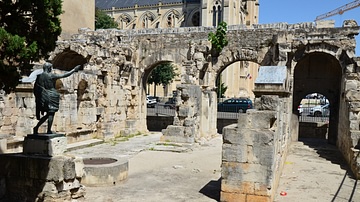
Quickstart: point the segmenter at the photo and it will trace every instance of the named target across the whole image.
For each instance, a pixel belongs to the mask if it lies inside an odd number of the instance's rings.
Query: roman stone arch
[[[214,69],[217,73],[221,72],[225,68],[235,62],[242,61],[248,61],[260,64],[263,59],[259,57],[259,55],[258,51],[251,49],[241,48],[234,50],[223,50],[228,53],[222,55],[222,54],[218,57],[217,61],[213,67],[214,67]]]
[[[343,77],[342,68],[340,64],[338,59],[330,54],[325,52],[320,52],[312,51],[304,55],[297,63],[295,67],[294,76],[294,88],[293,101],[294,99],[293,111],[295,111],[301,100],[304,96],[313,92],[317,92],[322,94],[326,96],[330,103],[330,111],[329,130],[328,139],[329,143],[336,144],[337,136],[337,124],[339,124],[340,95],[342,91],[341,81]]]
[[[82,65],[88,62],[88,58],[86,58],[82,55],[68,48],[69,49],[62,50],[64,51],[60,53],[55,56],[53,57],[55,58],[50,59],[55,69],[59,69],[68,71],[75,67],[77,65]]]

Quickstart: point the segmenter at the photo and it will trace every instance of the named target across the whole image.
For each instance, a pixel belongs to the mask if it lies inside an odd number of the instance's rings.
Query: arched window
[[[142,21],[142,28],[148,28],[148,17],[146,16],[145,15]]]
[[[119,26],[119,29],[126,29],[126,26],[127,28],[129,21],[130,23],[130,20],[127,16],[123,15],[125,16],[121,16],[119,20],[119,24],[118,22]]]
[[[197,13],[194,13],[191,19],[191,21],[194,27],[195,26],[200,26],[200,12],[195,12]]]
[[[220,5],[218,7],[218,13],[217,24],[219,24],[222,20],[222,9]]]
[[[173,13],[172,13],[168,15],[167,18],[167,27],[171,28],[175,27],[175,17]]]
[[[151,26],[151,24],[154,19],[154,15],[150,12],[146,12],[146,14],[145,12],[141,18],[141,27],[147,29],[145,28],[150,28]]]
[[[215,28],[216,24],[216,8],[217,7],[213,6],[213,25]]]
[[[213,26],[217,26],[222,20],[222,10],[221,3],[219,1],[215,1],[215,3],[213,7]]]

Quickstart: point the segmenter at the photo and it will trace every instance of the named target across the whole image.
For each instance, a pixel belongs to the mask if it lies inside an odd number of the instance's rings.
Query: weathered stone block
[[[5,153],[7,150],[7,140],[4,136],[4,138],[0,137],[0,154]]]
[[[261,110],[266,110],[277,111],[278,106],[280,101],[279,96],[275,95],[263,95],[259,98],[255,99],[255,101],[254,105],[256,109]]]
[[[76,157],[74,158],[75,168],[75,177],[78,178],[79,178],[83,177],[84,173],[84,165],[83,158],[81,157]]]
[[[350,90],[346,92],[345,96],[348,101],[360,101],[360,90],[356,89],[352,90]]]
[[[65,136],[61,134],[43,134],[39,135],[30,135],[26,136],[24,140],[23,151],[24,154],[32,154],[50,156],[54,156],[63,154],[66,150],[67,141]]]
[[[360,147],[360,131],[356,130],[352,131],[350,131],[351,141],[352,139],[352,145],[349,146],[352,147]]]
[[[360,112],[360,102],[350,102],[349,105],[351,111],[354,112]]]
[[[63,171],[64,180],[67,180],[74,179],[76,175],[75,170],[76,172],[75,167],[75,163],[73,159],[74,158],[67,158],[64,160]]]
[[[359,130],[359,121],[357,120],[351,120],[350,123],[350,128],[349,126],[350,130]]]
[[[247,154],[246,145],[238,145],[228,144],[224,143],[222,147],[222,161],[225,162],[235,162],[244,163],[248,161]]]
[[[220,201],[223,202],[246,202],[246,195],[244,194],[228,192],[224,192],[222,191],[220,195]]]
[[[164,131],[163,129],[163,134],[166,136],[184,136],[185,133],[184,132],[185,127],[181,126],[177,126],[169,125]]]
[[[238,184],[242,185],[243,182],[255,183],[255,182],[267,185],[269,184],[271,175],[272,173],[271,168],[259,164],[241,163],[231,162],[223,162],[222,165],[222,177],[224,181],[224,184]]]
[[[272,202],[271,197],[269,196],[253,195],[247,195],[246,197],[246,201],[249,202]]]
[[[224,128],[223,141],[225,143],[235,144],[246,145],[262,146],[266,145],[270,145],[274,144],[274,137],[275,133],[273,131],[269,130],[260,130],[240,129],[232,128],[228,126]]]
[[[241,114],[238,119],[238,127],[241,129],[251,128],[254,129],[270,129],[274,124],[276,120],[276,111],[264,111],[252,110],[248,110],[246,114]]]

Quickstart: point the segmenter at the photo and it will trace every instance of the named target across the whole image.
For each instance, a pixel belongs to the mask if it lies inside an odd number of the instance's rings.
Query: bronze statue
[[[52,134],[51,129],[55,113],[58,111],[59,107],[60,94],[57,91],[55,87],[55,83],[57,79],[64,78],[69,76],[75,72],[79,71],[80,65],[78,65],[70,71],[63,74],[59,74],[59,75],[51,73],[53,65],[47,61],[43,66],[43,73],[37,75],[36,81],[34,85],[34,91],[36,106],[36,117],[39,121],[37,125],[33,129],[33,134],[38,134],[38,128],[48,119],[47,134]],[[45,115],[41,117],[40,114],[42,115],[46,113]]]

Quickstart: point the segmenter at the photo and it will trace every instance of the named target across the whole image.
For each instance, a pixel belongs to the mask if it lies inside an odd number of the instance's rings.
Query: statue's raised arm
[[[52,127],[53,119],[55,114],[59,109],[60,94],[57,91],[55,87],[55,83],[57,79],[64,78],[69,76],[76,72],[80,69],[81,65],[77,65],[76,67],[69,71],[63,74],[55,74],[51,73],[52,71],[52,64],[47,62],[43,66],[43,73],[37,75],[36,81],[34,85],[34,91],[36,106],[36,116],[39,121],[37,125],[33,129],[33,134],[38,134],[38,130],[40,126],[48,119],[47,134],[52,134],[51,127]],[[41,117],[45,113],[45,115]]]
[[[53,74],[53,79],[56,79],[65,78],[71,75],[76,72],[80,69],[81,65],[78,65],[76,66],[71,70],[63,74]]]

